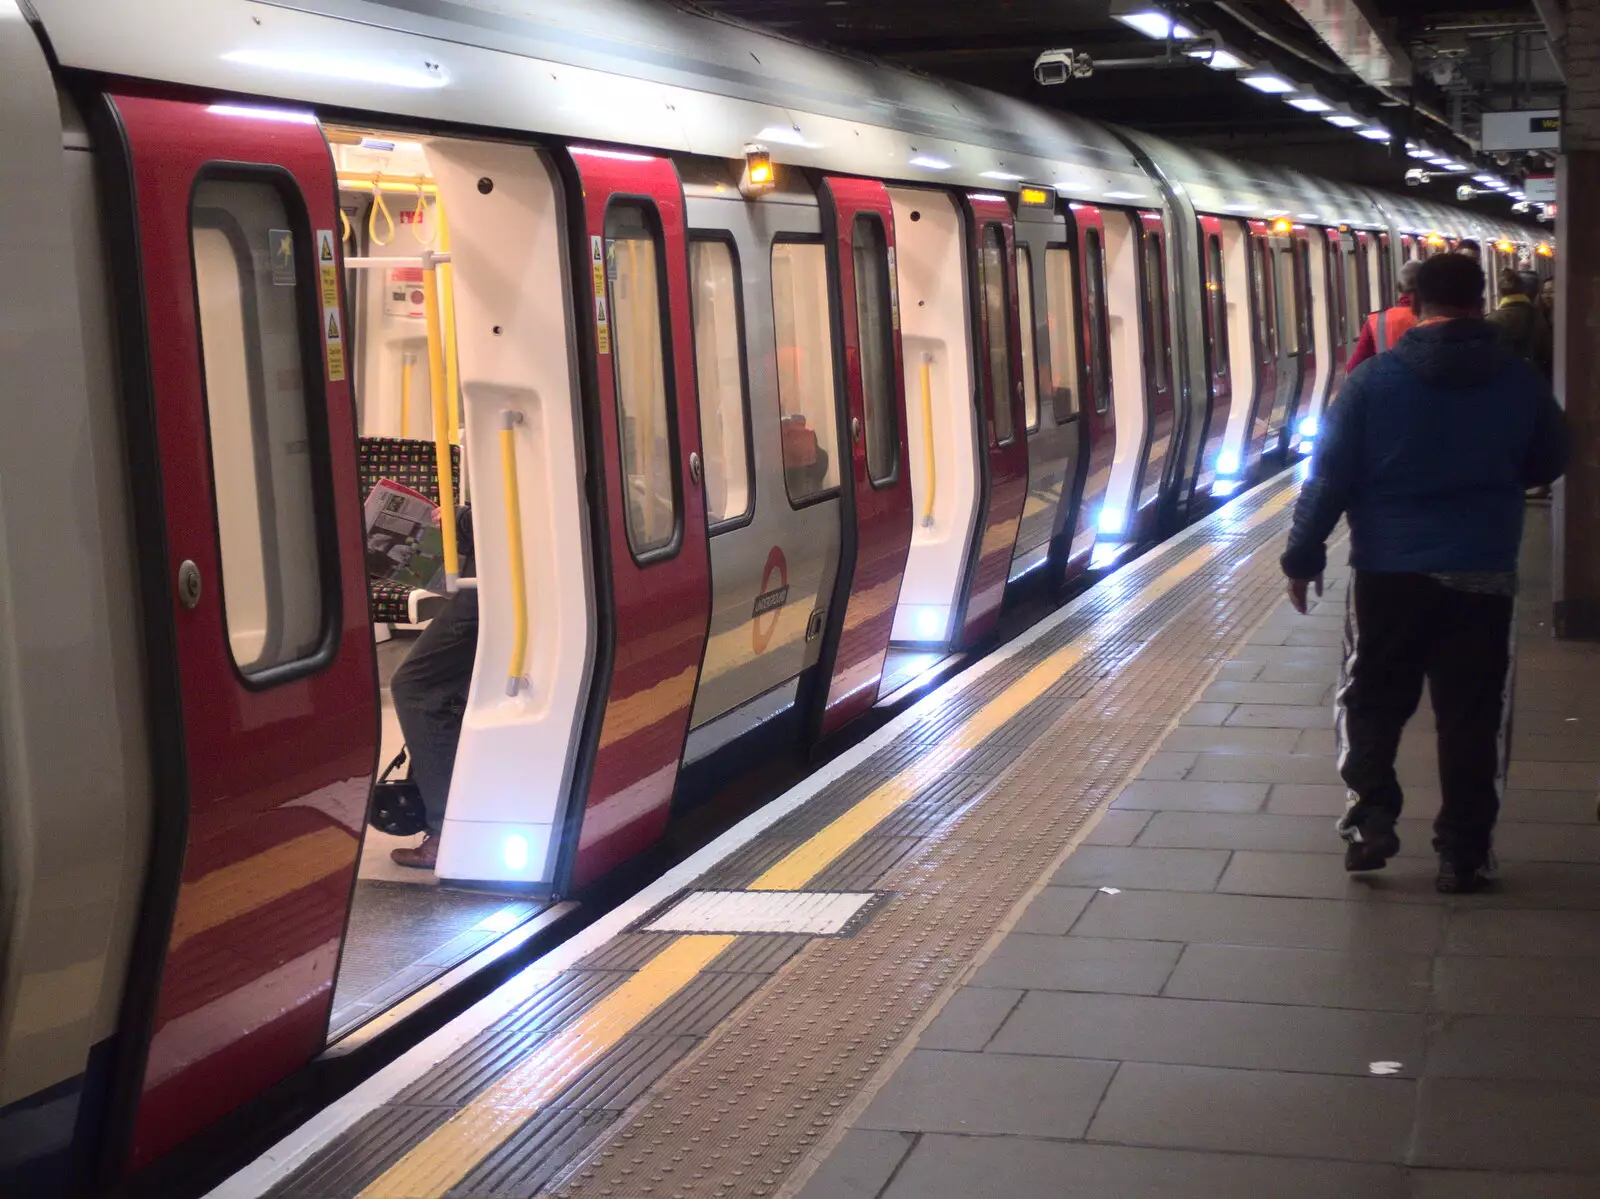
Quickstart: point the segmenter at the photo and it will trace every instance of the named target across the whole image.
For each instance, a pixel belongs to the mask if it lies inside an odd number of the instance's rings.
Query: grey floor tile
[[[1600,863],[1600,825],[1593,822],[1582,824],[1535,823],[1519,821],[1504,821],[1497,827],[1495,838],[1496,853],[1506,862],[1519,860]]]
[[[1413,1169],[1408,1172],[1408,1199],[1593,1199],[1600,1190],[1600,1181],[1592,1176],[1558,1175],[1546,1173],[1508,1174],[1458,1170]]]
[[[1492,1170],[1592,1173],[1600,1170],[1600,1139],[1594,1132],[1600,1125],[1600,1086],[1512,1081],[1427,1078],[1420,1085],[1415,1141],[1410,1161],[1413,1165]]]
[[[877,1131],[851,1128],[799,1193],[801,1199],[876,1199],[915,1142],[915,1135],[892,1131]]]
[[[1058,1054],[1066,1057],[1366,1076],[1372,1061],[1401,1061],[1403,1074],[1414,1074],[1422,1068],[1425,1018],[1420,1014],[1139,996],[1029,991],[988,1046],[991,1052]]]
[[[1132,844],[1148,823],[1152,814],[1148,812],[1128,809],[1112,810],[1106,809],[1082,843],[1082,845],[1095,845],[1126,846]]]
[[[1218,681],[1208,685],[1199,698],[1208,702],[1230,702],[1244,704],[1279,704],[1305,707],[1320,705],[1327,683],[1275,683]]]
[[[1508,786],[1519,788],[1562,790],[1593,788],[1600,784],[1600,767],[1592,762],[1580,762],[1521,760],[1513,756],[1507,777]]]
[[[857,1122],[857,1127],[871,1129],[1070,1138],[1082,1137],[1116,1067],[1112,1063],[985,1053],[957,1053],[916,1049],[907,1057]]]
[[[1283,783],[1272,786],[1265,809],[1269,813],[1315,816],[1333,821],[1344,814],[1348,800],[1348,790],[1341,784],[1330,783],[1312,784]]]
[[[1522,759],[1531,761],[1588,763],[1596,775],[1600,777],[1600,738],[1582,735],[1547,734],[1516,730],[1513,742],[1513,760]]]
[[[1266,851],[1343,853],[1343,847],[1329,818],[1265,813],[1257,814],[1158,812],[1136,839],[1135,845],[1199,848],[1244,849]],[[1402,856],[1432,856],[1429,823],[1417,820],[1401,820],[1398,830],[1403,842]]]
[[[1221,850],[1169,849],[1129,847],[1081,846],[1071,853],[1051,881],[1054,885],[1098,888],[1104,886],[1132,889],[1183,891],[1209,891],[1214,889],[1229,860],[1229,852]]]
[[[922,1137],[886,1194],[884,1199],[969,1199],[1040,1199],[1069,1196],[1075,1199],[1359,1199],[1405,1199],[1403,1171],[1391,1166],[1152,1149],[1003,1137],[960,1137],[934,1134]]]
[[[1439,904],[1445,899],[1435,891],[1433,865],[1396,858],[1382,871],[1353,874],[1346,871],[1341,857],[1325,853],[1316,854],[1239,851],[1234,853],[1216,890],[1227,893],[1371,901],[1390,901]]]
[[[1013,931],[1060,936],[1066,934],[1085,909],[1094,893],[1090,890],[1050,886],[1044,889],[1034,898]]]
[[[1215,676],[1216,680],[1229,681],[1251,681],[1255,679],[1263,667],[1260,663],[1240,660],[1232,660],[1224,663],[1218,670]]]
[[[1248,642],[1235,650],[1233,659],[1255,661],[1274,665],[1297,666],[1318,666],[1326,668],[1329,672],[1325,677],[1329,681],[1334,681],[1343,654],[1338,647],[1312,647]]]
[[[1451,912],[1445,952],[1451,954],[1481,954],[1499,956],[1582,956],[1594,954],[1600,946],[1600,912],[1584,911],[1499,910],[1476,908],[1460,908]]]
[[[1441,941],[1445,912],[1439,907],[1410,904],[1359,904],[1325,900],[1212,894],[1127,891],[1113,897],[1097,892],[1074,928],[1075,935],[1231,944],[1250,944],[1366,952],[1433,952]]]
[[[1285,644],[1292,646],[1309,646],[1336,647],[1342,645],[1342,631],[1330,628],[1307,628],[1292,630],[1285,639]]]
[[[1239,783],[1193,782],[1185,780],[1164,781],[1140,779],[1128,783],[1112,804],[1113,809],[1195,811],[1256,812],[1264,805],[1269,787],[1263,783]]]
[[[1501,812],[1502,819],[1529,822],[1549,822],[1591,825],[1596,821],[1596,792],[1592,790],[1563,791],[1551,790],[1508,790]]]
[[[1255,946],[1193,944],[1186,946],[1162,993],[1166,995],[1203,999],[1236,1000],[1268,1004],[1299,1004],[1320,1007],[1400,1011],[1424,1011],[1430,1000],[1432,959],[1426,954],[1379,954]]]
[[[1471,897],[1470,904],[1463,900],[1461,906],[1489,908],[1600,909],[1600,864],[1540,861],[1509,858],[1502,858],[1494,890]]]
[[[1141,769],[1138,777],[1142,779],[1170,780],[1183,778],[1194,765],[1197,757],[1194,753],[1156,752],[1149,757]]]
[[[1567,1019],[1495,1016],[1454,1016],[1443,1019],[1430,1037],[1426,1068],[1428,1076],[1564,1082],[1588,1082],[1600,1078],[1600,1019]]]
[[[1435,1004],[1442,1012],[1495,1015],[1600,1018],[1600,957],[1520,957],[1448,956],[1439,958],[1435,967]]]
[[[1285,730],[1328,729],[1333,725],[1333,713],[1331,708],[1320,704],[1301,706],[1285,704],[1242,704],[1236,706],[1226,722],[1229,727],[1250,727]],[[1327,679],[1318,679],[1317,686],[1326,685]],[[1323,669],[1319,667],[1298,669]]]
[[[1216,727],[1180,726],[1172,731],[1162,743],[1162,750],[1178,752],[1193,751],[1200,753],[1292,753],[1299,734],[1299,730],[1279,727],[1242,727],[1226,726]]]
[[[1329,728],[1308,728],[1300,731],[1299,737],[1294,744],[1292,752],[1302,755],[1311,755],[1334,756],[1337,751],[1335,730]]]
[[[919,1048],[961,1051],[977,1051],[983,1049],[1022,996],[1020,991],[980,986],[963,986],[950,997],[941,1011],[923,1032],[917,1043]],[[1054,942],[1066,938],[1049,938]]]
[[[1201,781],[1226,781],[1280,783],[1340,783],[1333,758],[1285,753],[1280,755],[1254,754],[1201,754],[1184,777]]]
[[[1154,994],[1160,991],[1179,956],[1180,946],[1169,942],[1098,939],[1087,937],[1047,937],[1015,932],[1001,942],[976,975],[975,982],[986,987],[1103,992],[1130,994]]]
[[[1235,709],[1235,704],[1224,702],[1196,702],[1189,707],[1180,719],[1180,726],[1216,726],[1224,724],[1227,718]]]
[[[1325,684],[1337,678],[1337,659],[1335,654],[1330,660],[1307,663],[1286,663],[1280,662],[1263,664],[1255,681],[1266,682],[1317,683]]]
[[[1401,1078],[1360,1078],[1125,1062],[1119,1069],[1089,1130],[1089,1139],[1121,1143],[1372,1162],[1401,1161],[1410,1136],[1416,1082]]]

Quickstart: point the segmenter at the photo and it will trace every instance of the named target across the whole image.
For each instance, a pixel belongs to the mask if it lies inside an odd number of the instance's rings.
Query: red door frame
[[[586,788],[575,788],[556,879],[559,891],[584,888],[653,846],[666,829],[709,627],[711,591],[704,497],[697,469],[700,441],[683,191],[674,164],[664,157],[570,146],[568,160],[581,188],[581,201],[570,208],[581,229],[574,230],[582,352],[592,385],[585,398],[588,430],[598,452],[589,459],[599,474],[601,570],[609,589],[609,654],[603,654],[592,685],[591,714],[604,706],[590,733],[593,757]],[[671,387],[669,415],[679,532],[667,548],[636,558],[629,544],[612,344],[616,331],[605,279],[611,255],[605,237],[606,214],[614,201],[637,201],[655,210],[660,238],[659,273],[665,288],[666,375]]]
[[[1205,488],[1215,480],[1217,459],[1222,449],[1234,401],[1229,353],[1219,352],[1227,340],[1225,251],[1221,218],[1202,215],[1198,217],[1202,288],[1206,298],[1202,314],[1206,338],[1205,348],[1208,394],[1208,416],[1196,487]],[[1221,297],[1224,329],[1217,330],[1215,306],[1210,298],[1214,292]],[[1218,273],[1214,275],[1209,250],[1214,237],[1218,246]]]
[[[1311,230],[1303,225],[1295,225],[1291,237],[1291,250],[1295,257],[1294,278],[1299,300],[1297,308],[1300,373],[1300,385],[1292,403],[1288,418],[1290,428],[1289,439],[1291,445],[1298,432],[1298,422],[1303,414],[1309,412],[1318,370],[1314,323],[1315,316],[1312,289],[1311,255],[1312,251]]]
[[[885,184],[876,180],[825,176],[819,189],[839,324],[839,343],[843,348],[843,417],[838,444],[850,446],[849,520],[822,661],[829,664],[830,678],[821,716],[820,734],[827,736],[876,703],[913,533],[913,503],[907,441],[907,421],[895,262],[893,209]],[[885,237],[891,313],[893,409],[896,423],[897,466],[888,479],[878,484],[871,479],[867,453],[865,400],[856,291],[853,237],[858,216],[877,217]]]
[[[1077,284],[1080,347],[1081,417],[1086,423],[1082,493],[1073,538],[1074,548],[1069,569],[1086,570],[1092,559],[1098,516],[1108,490],[1116,443],[1116,428],[1112,386],[1113,365],[1109,355],[1106,303],[1107,295],[1104,219],[1099,207],[1072,202],[1069,206],[1074,224],[1077,253],[1074,265]],[[1100,330],[1091,319],[1093,286],[1087,245],[1092,230],[1100,248],[1099,262]],[[1097,332],[1107,332],[1107,338],[1098,337]]]
[[[1279,340],[1276,324],[1276,305],[1274,301],[1276,281],[1271,254],[1271,224],[1261,220],[1245,221],[1248,235],[1252,321],[1252,351],[1255,355],[1255,393],[1251,400],[1251,411],[1243,454],[1242,471],[1246,474],[1259,463],[1267,447],[1267,437],[1276,400],[1278,381],[1277,351]]]
[[[378,743],[378,691],[366,585],[354,413],[344,362],[327,351],[323,330],[330,317],[343,325],[342,269],[318,272],[316,232],[326,232],[336,257],[340,239],[332,159],[316,120],[260,119],[246,103],[223,105],[118,92],[103,110],[108,155],[122,155],[128,192],[108,205],[112,220],[130,222],[113,241],[119,255],[128,438],[134,462],[151,686],[163,689],[154,736],[157,809],[145,908],[135,943],[122,1031],[127,1055],[112,1125],[131,1116],[128,1169],[146,1165],[322,1052]],[[286,199],[302,313],[301,332],[327,636],[306,667],[244,681],[229,648],[191,241],[191,194],[200,173],[272,182]],[[198,567],[201,587],[191,609],[177,595],[176,572],[184,559]]]
[[[984,449],[980,509],[952,648],[968,648],[994,630],[1000,614],[1028,483],[1025,404],[1021,371],[1014,372],[1010,396],[996,395],[988,351],[988,319],[982,287],[981,262],[984,240],[991,226],[1001,231],[1007,299],[1006,336],[1009,362],[1021,364],[1019,306],[1013,217],[1009,203],[1001,197],[985,193],[963,193],[969,254],[969,294],[972,299],[973,333]],[[1012,437],[1003,444],[998,440],[994,416],[1000,404],[1009,404],[1012,414]]]
[[[1175,459],[1173,437],[1175,425],[1174,399],[1176,382],[1173,346],[1175,338],[1168,258],[1169,246],[1163,215],[1157,211],[1139,211],[1138,293],[1141,299],[1141,328],[1155,311],[1156,301],[1164,305],[1166,337],[1159,346],[1153,334],[1141,338],[1141,350],[1146,350],[1144,366],[1147,427],[1132,511],[1129,515],[1130,529],[1140,538],[1152,534],[1162,491]],[[1151,298],[1147,293],[1147,260],[1152,236],[1160,240],[1161,296]],[[1166,357],[1166,387],[1159,387],[1154,369],[1156,355]]]
[[[1345,377],[1346,365],[1356,343],[1347,327],[1348,321],[1344,251],[1340,232],[1335,228],[1323,228],[1330,313],[1329,333],[1334,357],[1331,366],[1328,396],[1329,404],[1335,399]],[[1359,328],[1354,331],[1354,339],[1359,337]]]

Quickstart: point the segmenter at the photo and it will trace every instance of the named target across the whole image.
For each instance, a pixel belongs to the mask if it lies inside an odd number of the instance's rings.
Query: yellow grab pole
[[[410,438],[410,397],[412,388],[413,366],[413,356],[409,353],[402,353],[400,391],[400,438]]]
[[[459,589],[460,570],[451,457],[452,446],[447,415],[446,380],[442,339],[437,268],[449,259],[447,255],[426,250],[422,254],[425,318],[427,327],[431,407],[440,501],[440,517],[447,591],[453,593]]]
[[[924,491],[922,522],[924,526],[932,526],[934,522],[934,506],[937,490],[936,460],[933,427],[933,408],[931,390],[931,355],[924,354],[920,373],[927,482]]]
[[[513,642],[508,670],[507,695],[515,697],[524,678],[528,641],[528,609],[519,488],[515,444],[515,428],[523,421],[520,412],[508,409],[504,414],[500,439],[513,611]]]
[[[461,442],[461,418],[453,262],[447,262],[441,270],[441,285],[448,425],[450,440],[454,445]],[[436,193],[432,208],[432,214],[436,222],[436,233],[439,250],[447,255],[451,249],[448,226],[440,199]]]

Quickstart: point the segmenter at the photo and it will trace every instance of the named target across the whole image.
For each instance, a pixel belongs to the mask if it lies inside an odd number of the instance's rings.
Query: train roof
[[[779,163],[897,180],[1008,190],[1024,181],[1051,185],[1072,200],[1158,206],[1162,195],[1130,144],[1106,125],[988,91],[799,42],[728,19],[643,0],[47,0],[29,3],[58,63],[65,67],[305,103],[324,109],[643,146],[722,158],[739,158],[750,141],[767,145]],[[1399,224],[1459,236],[1540,236],[1539,230],[1440,205],[1375,193],[1134,133],[1131,138],[1166,182],[1184,188],[1199,210],[1222,215],[1287,215],[1319,223],[1377,227],[1393,212]]]

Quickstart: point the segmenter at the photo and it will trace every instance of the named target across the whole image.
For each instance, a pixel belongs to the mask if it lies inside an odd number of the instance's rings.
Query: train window
[[[1310,248],[1308,242],[1297,239],[1295,246],[1297,268],[1296,281],[1296,295],[1300,310],[1298,325],[1299,335],[1303,348],[1314,349],[1312,333]]]
[[[1345,320],[1344,325],[1348,338],[1353,338],[1362,326],[1364,314],[1361,310],[1362,302],[1361,290],[1358,283],[1358,267],[1354,248],[1346,247],[1342,253],[1345,294]]]
[[[751,496],[747,413],[743,369],[742,291],[735,249],[727,240],[696,240],[690,242],[690,271],[702,447],[708,523],[713,526],[741,518],[749,512]]]
[[[878,215],[860,214],[855,218],[852,245],[856,311],[862,383],[868,477],[875,486],[892,482],[898,469],[899,432],[897,414],[892,304],[887,245],[883,225]]]
[[[1019,297],[1019,320],[1021,343],[1021,361],[1024,389],[1025,429],[1031,433],[1039,427],[1040,414],[1035,337],[1031,249],[1018,245],[1016,253],[1016,263]]]
[[[1087,354],[1093,382],[1095,412],[1099,415],[1109,412],[1111,403],[1110,352],[1105,291],[1104,252],[1099,229],[1091,228],[1085,232],[1085,269],[1087,277],[1086,289],[1090,343]]]
[[[984,305],[984,318],[993,409],[994,436],[998,444],[1008,444],[1015,436],[1012,402],[1013,385],[1007,331],[1009,301],[1004,232],[1000,225],[992,223],[984,225],[980,262],[980,281]]]
[[[625,523],[630,546],[637,557],[670,547],[679,526],[673,431],[669,423],[664,308],[664,274],[660,268],[661,246],[654,209],[633,201],[611,205],[605,223],[606,262],[613,332],[612,360],[624,482]]]
[[[782,449],[786,487],[792,504],[801,504],[839,487],[835,399],[835,362],[831,326],[826,256],[821,242],[781,241],[773,243],[771,266]]]
[[[1142,237],[1142,255],[1145,274],[1145,300],[1147,305],[1143,324],[1145,340],[1145,356],[1152,372],[1152,380],[1157,391],[1165,391],[1169,388],[1170,346],[1167,316],[1164,258],[1161,235],[1147,231]]]
[[[1295,284],[1295,264],[1292,250],[1284,249],[1273,252],[1277,273],[1275,281],[1275,308],[1282,352],[1289,356],[1299,355],[1300,350],[1298,334],[1299,318],[1297,303],[1299,291]]]
[[[1380,234],[1378,259],[1380,295],[1374,309],[1381,309],[1391,304],[1394,296],[1394,274],[1388,234]]]
[[[1049,246],[1045,253],[1047,322],[1055,420],[1059,424],[1076,416],[1079,412],[1077,393],[1080,384],[1079,361],[1079,340],[1082,332],[1077,319],[1071,251],[1065,246]]]
[[[221,592],[225,626],[233,661],[246,678],[313,657],[326,640],[324,585],[319,551],[308,402],[317,403],[321,376],[320,353],[302,338],[316,283],[299,266],[308,232],[303,213],[291,213],[275,183],[203,177],[193,192],[190,231],[221,566]]]
[[[1210,341],[1211,369],[1213,374],[1220,376],[1229,373],[1228,317],[1223,258],[1220,238],[1214,234],[1208,236],[1207,257],[1208,262],[1206,286],[1208,302],[1208,333]]]
[[[1253,282],[1258,304],[1258,326],[1260,330],[1261,351],[1268,358],[1277,358],[1277,342],[1272,299],[1270,270],[1266,263],[1268,251],[1264,241],[1255,238],[1251,257]]]

